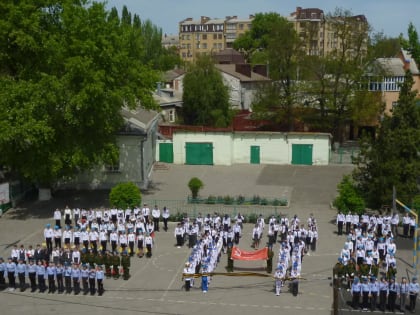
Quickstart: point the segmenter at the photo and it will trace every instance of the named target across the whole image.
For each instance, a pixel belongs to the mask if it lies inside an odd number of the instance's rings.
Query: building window
[[[213,49],[217,49],[217,43],[213,43]]]
[[[207,40],[207,34],[203,34],[202,37],[203,40]]]
[[[223,49],[223,43],[218,43],[218,49]]]
[[[175,110],[171,109],[170,111],[169,109],[168,118],[170,122],[175,122]]]
[[[223,38],[223,34],[218,34],[218,39],[222,39]]]
[[[200,39],[200,34],[196,34],[196,40],[199,41]]]
[[[240,23],[239,25],[239,29],[242,30],[244,29],[244,24]]]
[[[216,40],[217,38],[217,34],[213,34],[213,39]]]
[[[236,30],[236,25],[231,23],[226,25],[226,30]]]
[[[202,49],[207,49],[207,43],[203,43],[202,45]]]

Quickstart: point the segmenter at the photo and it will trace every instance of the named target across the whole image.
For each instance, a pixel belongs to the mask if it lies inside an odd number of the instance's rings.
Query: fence
[[[169,209],[172,216],[186,214],[191,218],[196,218],[200,212],[204,216],[208,214],[212,214],[216,212],[220,214],[229,214],[230,216],[234,216],[240,213],[246,218],[250,218],[261,214],[266,218],[272,215],[278,216],[283,214],[287,214],[288,206],[251,205],[245,204],[244,205],[232,204],[228,205],[222,204],[210,204],[200,203],[200,204],[188,202],[188,200],[169,200],[147,199],[144,198],[142,202],[147,203],[151,209],[155,204],[161,209],[165,206]]]
[[[337,151],[331,151],[330,158],[330,163],[333,164],[352,164],[352,162],[353,158],[358,156],[360,150],[361,149],[357,148],[344,147],[346,148],[339,147]]]

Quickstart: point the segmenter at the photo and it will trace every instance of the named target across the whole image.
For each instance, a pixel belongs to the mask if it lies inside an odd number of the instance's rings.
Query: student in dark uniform
[[[90,295],[94,295],[96,292],[96,286],[95,288],[96,280],[96,272],[95,267],[90,266],[89,271],[89,285]]]

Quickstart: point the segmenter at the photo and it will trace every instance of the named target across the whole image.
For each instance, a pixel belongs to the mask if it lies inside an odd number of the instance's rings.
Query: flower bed
[[[251,198],[247,198],[241,195],[233,197],[228,195],[224,196],[217,196],[211,195],[206,198],[197,198],[193,199],[190,195],[187,199],[188,203],[199,204],[209,204],[240,205],[253,205],[276,206],[288,206],[288,201],[284,198],[270,198],[262,197],[255,195]]]

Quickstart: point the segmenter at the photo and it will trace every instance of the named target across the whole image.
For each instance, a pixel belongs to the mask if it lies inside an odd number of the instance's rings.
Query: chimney
[[[252,14],[250,14],[249,17],[249,19],[254,19],[256,17]]]
[[[201,16],[201,24],[205,24],[206,22],[210,20],[210,18],[205,16]]]
[[[251,76],[251,65],[249,64],[236,64],[235,67],[235,71],[250,78]]]

